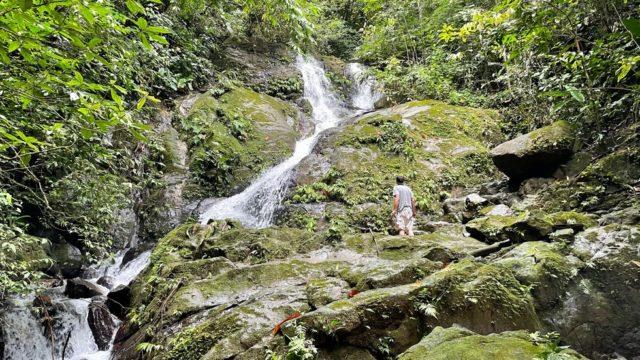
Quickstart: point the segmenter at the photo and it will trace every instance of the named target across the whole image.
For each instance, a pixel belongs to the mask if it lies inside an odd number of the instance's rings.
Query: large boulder
[[[518,282],[531,287],[531,293],[535,301],[536,309],[546,309],[551,307],[561,300],[570,281],[577,276],[579,270],[584,264],[576,257],[571,255],[566,256],[562,253],[560,244],[533,241],[520,244],[510,250],[494,263],[512,270]]]
[[[549,176],[556,170],[558,166],[569,159],[572,155],[575,140],[573,128],[566,121],[558,121],[550,125],[533,131],[501,144],[491,150],[491,156],[493,161],[498,168],[513,180],[517,181],[536,176]]]
[[[426,336],[418,343],[399,356],[397,360],[446,360],[450,359],[467,360],[498,360],[552,358],[556,359],[575,360],[586,358],[572,350],[559,348],[546,341],[538,341],[534,342],[527,332],[521,331],[504,332],[499,334],[479,335],[463,328],[455,327],[446,328],[436,327],[430,334]],[[557,356],[550,358],[550,353]]]
[[[79,278],[75,278],[67,281],[66,288],[65,286],[64,294],[71,298],[75,299],[86,298],[90,298],[99,295],[104,295],[105,291],[102,287],[87,280]]]
[[[493,243],[509,239],[515,242],[519,242],[537,240],[541,240],[547,237],[552,231],[553,225],[541,215],[526,212],[516,215],[490,215],[477,218],[471,221],[466,224],[466,229],[473,237],[488,243]]]
[[[640,356],[640,349],[636,346],[637,332],[640,321],[640,266],[638,262],[638,250],[640,246],[640,227],[614,224],[601,227],[593,227],[577,234],[574,243],[570,248],[571,252],[587,265],[582,268],[573,282],[564,287],[565,295],[560,303],[542,315],[548,329],[559,333],[563,340],[582,353],[594,358],[599,358],[603,355],[615,352],[630,359]]]

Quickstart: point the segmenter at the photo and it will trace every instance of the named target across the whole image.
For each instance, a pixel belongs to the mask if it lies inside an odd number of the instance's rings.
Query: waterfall
[[[310,154],[320,135],[325,131],[338,125],[342,117],[347,114],[346,107],[336,96],[320,62],[310,57],[298,56],[296,65],[302,76],[304,84],[304,95],[311,105],[312,109],[312,117],[315,127],[314,133],[310,136],[300,140],[296,143],[293,155],[281,163],[267,170],[242,192],[238,194],[215,203],[202,214],[200,218],[201,223],[205,224],[211,219],[222,219],[229,218],[237,220],[249,227],[263,228],[271,225],[274,213],[286,194],[287,187],[291,178],[292,170],[300,161]]]
[[[380,99],[382,95],[376,88],[375,79],[366,73],[366,69],[362,64],[356,63],[349,63],[347,67],[347,73],[352,79],[354,83],[351,99],[351,105],[357,109],[366,110],[372,110],[376,101]]]
[[[63,295],[64,285],[57,288],[48,289],[45,294],[51,299],[52,307],[55,312],[52,316],[53,350],[52,349],[52,340],[45,325],[41,320],[43,317],[35,315],[30,306],[35,297],[33,295],[12,299],[10,306],[0,317],[5,344],[4,355],[4,360],[43,360],[52,359],[52,352],[55,359],[62,359],[62,353],[64,348],[64,358],[71,360],[108,360],[111,354],[110,350],[99,350],[88,322],[89,305],[92,299],[70,299]],[[142,252],[139,256],[122,266],[122,260],[126,249],[117,254],[115,264],[105,267],[100,267],[94,271],[114,278],[114,287],[121,284],[128,285],[148,264],[151,251]],[[65,343],[68,336],[69,339],[65,350]],[[114,318],[114,322],[118,325],[119,321]],[[94,283],[97,279],[89,279]]]
[[[377,96],[372,78],[365,75],[365,69],[360,64],[350,64],[348,72],[354,83],[351,102],[357,110],[351,112],[334,92],[320,62],[310,57],[298,56],[296,65],[304,80],[304,96],[312,106],[312,117],[315,127],[313,134],[297,142],[292,156],[261,174],[251,185],[242,192],[213,204],[201,217],[202,224],[211,219],[233,218],[250,227],[266,227],[272,223],[274,213],[286,194],[293,170],[300,161],[309,155],[323,132],[338,125],[342,119],[372,109]],[[89,305],[92,299],[70,299],[63,295],[64,286],[45,290],[50,299],[55,312],[52,326],[53,342],[42,321],[42,317],[34,314],[31,308],[34,296],[12,299],[11,304],[0,316],[0,322],[5,340],[4,360],[15,360],[52,359],[52,353],[55,360],[62,359],[63,348],[67,360],[108,360],[112,350],[99,350],[88,322]],[[99,276],[111,276],[114,287],[123,284],[127,285],[147,266],[151,252],[147,250],[126,264],[122,264],[127,248],[116,254],[113,264],[94,267],[89,273],[93,274],[90,280],[95,283]],[[68,336],[69,340],[65,350],[64,343]],[[120,322],[114,319],[116,325]]]

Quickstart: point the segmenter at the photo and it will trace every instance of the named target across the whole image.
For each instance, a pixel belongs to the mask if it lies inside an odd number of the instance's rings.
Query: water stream
[[[31,295],[12,299],[9,307],[5,310],[0,319],[5,343],[4,360],[31,360],[62,359],[64,350],[64,359],[73,360],[109,360],[111,353],[111,349],[99,350],[88,321],[91,298],[79,299],[70,299],[63,294],[65,285],[45,290],[45,295],[51,299],[51,307],[55,312],[52,316],[52,324],[51,333],[42,320],[42,316],[35,314],[31,307],[35,297]],[[122,266],[122,260],[125,250],[116,255],[115,263],[109,266],[98,267],[94,272],[112,277],[114,288],[119,285],[127,285],[145,268],[149,261],[150,251],[145,252]],[[111,317],[117,328],[120,322],[117,318]],[[95,283],[98,278],[88,279]],[[65,348],[66,337],[69,341]]]
[[[240,221],[245,226],[257,228],[263,228],[272,224],[274,214],[284,197],[291,179],[292,171],[296,165],[311,153],[321,134],[325,131],[338,125],[344,117],[356,115],[361,112],[373,109],[377,94],[374,90],[373,79],[365,75],[364,68],[359,64],[350,64],[348,68],[349,75],[353,75],[354,87],[352,95],[352,102],[354,109],[350,109],[339,99],[334,90],[324,71],[322,63],[311,57],[298,56],[296,65],[302,75],[304,86],[304,96],[311,105],[312,109],[312,117],[315,127],[313,134],[297,142],[292,156],[261,174],[252,184],[239,194],[221,200],[213,204],[201,215],[200,220],[203,225],[212,219],[232,219]]]
[[[374,87],[373,79],[366,75],[364,68],[358,64],[350,64],[347,71],[354,83],[349,106],[337,96],[325,74],[322,63],[310,57],[298,56],[296,64],[304,81],[304,96],[312,106],[312,117],[315,127],[313,134],[297,142],[292,156],[261,174],[253,183],[242,192],[213,204],[199,219],[205,224],[211,219],[233,218],[240,221],[246,226],[259,228],[269,226],[273,220],[274,213],[286,194],[293,170],[300,161],[310,154],[323,132],[338,125],[342,119],[373,109],[373,105],[378,95]],[[100,351],[88,320],[92,298],[71,299],[64,295],[65,283],[57,287],[47,289],[44,293],[51,301],[53,324],[49,330],[42,320],[42,315],[35,315],[31,305],[35,299],[34,295],[11,299],[10,304],[0,316],[0,323],[4,337],[4,360],[60,360],[106,360],[110,359],[115,329],[108,349]],[[89,281],[95,284],[101,276],[109,276],[113,288],[122,285],[128,285],[148,264],[151,251],[144,252],[130,262],[122,264],[127,248],[116,254],[113,264],[93,267],[88,273]],[[121,321],[111,316],[116,330]],[[106,294],[108,289],[102,288]]]

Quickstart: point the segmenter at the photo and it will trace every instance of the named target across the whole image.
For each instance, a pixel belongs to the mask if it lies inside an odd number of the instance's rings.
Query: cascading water
[[[338,125],[340,121],[345,115],[349,114],[346,108],[333,91],[330,82],[327,78],[320,62],[310,57],[297,56],[297,67],[302,74],[304,85],[304,95],[312,107],[312,117],[315,124],[315,130],[312,135],[297,142],[292,156],[278,165],[267,170],[242,192],[234,196],[216,202],[201,215],[200,220],[202,224],[206,224],[210,219],[222,219],[229,218],[237,220],[246,226],[260,228],[268,226],[272,223],[274,213],[286,194],[287,187],[291,177],[292,169],[303,159],[310,154],[320,135],[325,131]],[[358,99],[356,107],[361,110],[371,110],[375,101],[372,81],[367,78],[365,82],[360,79],[354,79],[357,86],[353,96]],[[359,75],[364,73],[364,69],[360,67]]]
[[[351,101],[352,106],[358,109],[365,110],[372,110],[376,101],[382,97],[382,95],[376,88],[375,80],[371,75],[367,74],[366,69],[362,64],[356,63],[349,63],[347,67],[347,73],[353,80],[355,85],[353,89]]]
[[[51,299],[51,307],[55,309],[55,314],[51,314],[52,320],[50,330],[47,324],[42,322],[42,316],[37,316],[30,307],[34,300],[34,296],[13,299],[9,309],[0,318],[5,341],[4,360],[66,359],[73,360],[106,360],[110,358],[111,353],[110,349],[100,351],[94,337],[88,321],[90,298],[84,299],[69,299],[63,295],[64,286],[55,288],[49,289],[44,293]],[[134,259],[122,266],[122,260],[125,250],[117,255],[113,265],[96,269],[96,273],[113,277],[113,287],[123,284],[127,285],[145,268],[149,261],[150,251],[144,252]],[[117,327],[119,323],[118,319],[111,317]],[[97,279],[91,279],[94,284]]]

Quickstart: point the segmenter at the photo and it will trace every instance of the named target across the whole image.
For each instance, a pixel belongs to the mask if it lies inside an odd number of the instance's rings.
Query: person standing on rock
[[[402,176],[397,176],[396,181],[397,185],[393,189],[393,197],[394,195],[392,214],[392,218],[399,230],[401,236],[413,236],[413,225],[416,212],[416,203],[412,191],[405,183],[405,178]]]

